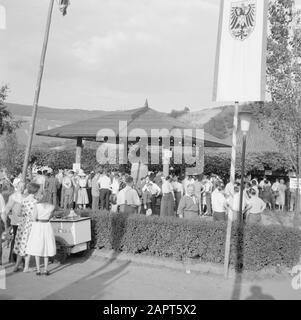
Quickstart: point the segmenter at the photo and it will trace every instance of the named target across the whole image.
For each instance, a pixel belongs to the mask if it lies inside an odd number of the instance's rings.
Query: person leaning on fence
[[[224,190],[225,192],[225,187],[223,183],[218,183],[216,188],[212,193],[212,197],[211,202],[212,200],[213,220],[216,221],[226,221],[227,202],[225,197]]]
[[[128,176],[125,181],[126,183],[126,187],[124,188],[118,193],[117,198],[117,204],[119,208],[119,212],[124,213],[134,214],[137,213],[139,214],[141,209],[141,204],[139,196],[136,190],[133,188],[134,182],[133,178],[130,176]]]
[[[186,193],[181,199],[179,204],[177,213],[180,218],[189,219],[195,219],[199,217],[200,213],[200,203],[198,198],[195,194],[195,188],[194,184],[188,184],[186,188]]]

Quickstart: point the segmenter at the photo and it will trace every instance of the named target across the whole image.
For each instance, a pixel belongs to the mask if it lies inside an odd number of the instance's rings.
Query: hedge
[[[106,212],[93,212],[86,211],[81,214],[92,218],[92,247],[99,248],[113,249],[118,252],[126,252],[134,254],[142,254],[160,257],[170,257],[180,261],[188,258],[197,259],[202,262],[216,263],[223,264],[224,256],[226,229],[226,223],[200,220],[194,222],[171,217],[162,218],[157,216],[114,214]],[[269,267],[281,266],[290,268],[299,262],[301,251],[301,230],[279,226],[245,225],[244,229],[243,252],[243,261],[244,269],[256,271]],[[232,242],[230,264],[236,265],[236,254],[239,242],[241,244],[239,229],[235,225],[232,229]]]

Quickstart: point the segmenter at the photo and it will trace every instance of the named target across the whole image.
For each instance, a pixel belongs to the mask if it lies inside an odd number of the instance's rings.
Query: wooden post
[[[45,59],[47,48],[49,36],[51,22],[54,0],[50,0],[47,20],[45,33],[43,46],[42,50],[39,70],[36,88],[35,92],[35,96],[33,106],[32,118],[31,119],[29,131],[29,136],[24,159],[22,174],[22,180],[25,181],[26,179],[28,165],[31,149],[34,131],[39,99],[42,79],[44,68]]]
[[[75,163],[80,164],[81,162],[81,155],[83,146],[82,142],[82,138],[78,137],[77,140],[76,148],[76,152]]]
[[[233,203],[234,188],[235,178],[236,153],[237,141],[238,119],[238,113],[239,103],[235,101],[234,114],[233,124],[232,143],[231,165],[230,174],[230,183],[231,187],[230,190],[231,190],[230,197],[230,203]],[[225,250],[224,267],[224,275],[227,280],[228,277],[229,264],[230,256],[231,235],[232,227],[232,221],[231,217],[232,213],[229,208],[228,215],[227,229],[226,236]]]

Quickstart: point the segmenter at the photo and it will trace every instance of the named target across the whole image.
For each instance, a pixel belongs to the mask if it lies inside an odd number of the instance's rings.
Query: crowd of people
[[[188,200],[185,196],[192,195],[197,199],[198,215],[213,215],[216,198],[214,192],[220,188],[224,198],[228,201],[230,194],[230,182],[225,185],[221,178],[214,174],[210,175],[186,176],[182,178],[177,175],[163,176],[163,172],[149,172],[147,176],[135,180],[127,173],[116,171],[110,171],[100,168],[87,174],[82,170],[77,171],[67,170],[50,171],[46,170],[37,170],[30,181],[40,185],[38,196],[43,196],[47,202],[51,204],[57,209],[83,209],[90,208],[95,211],[100,209],[113,212],[122,211],[126,202],[136,209],[125,208],[128,210],[149,215],[152,214],[164,216],[183,215],[183,203]],[[267,209],[273,210],[278,209],[283,211],[285,206],[294,211],[295,201],[295,193],[290,191],[290,200],[287,196],[288,187],[283,179],[277,180],[272,184],[265,176],[261,181],[250,176],[245,179],[244,192],[244,198],[246,202],[252,198],[252,191],[256,191],[256,196],[264,201]],[[21,174],[11,181],[14,188],[21,179]],[[131,199],[127,199],[130,193],[128,189],[134,189],[135,194]],[[236,181],[235,187],[240,189],[240,177]]]
[[[196,219],[201,217],[210,216],[217,221],[225,221],[229,216],[233,220],[238,219],[240,212],[240,178],[235,181],[234,188],[229,181],[226,185],[216,174],[209,175],[189,176],[182,178],[177,175],[164,176],[162,171],[149,172],[147,176],[137,179],[124,172],[110,171],[100,168],[87,174],[82,169],[76,172],[71,170],[38,170],[24,183],[20,174],[11,180],[6,177],[0,184],[0,211],[6,234],[11,230],[12,236],[10,255],[10,261],[16,262],[15,271],[19,270],[20,264],[24,259],[24,271],[28,272],[29,260],[30,256],[36,256],[37,274],[40,275],[40,257],[44,257],[45,274],[48,274],[48,258],[54,256],[56,251],[53,232],[49,221],[53,213],[57,210],[85,209],[90,208],[95,211],[99,210],[106,210],[112,212],[136,213],[145,215],[172,216],[187,219]],[[260,182],[255,178],[249,176],[244,181],[242,201],[242,219],[251,223],[259,223],[261,219],[261,213],[266,209],[275,209],[284,210],[287,200],[287,187],[284,180],[276,180],[273,184],[265,177]],[[8,181],[12,191],[9,197],[4,197],[3,181]],[[290,206],[293,211],[295,193],[291,192]],[[35,241],[38,237],[41,241]]]

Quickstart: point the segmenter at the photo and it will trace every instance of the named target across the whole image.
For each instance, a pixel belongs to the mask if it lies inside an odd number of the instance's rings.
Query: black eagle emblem
[[[230,29],[232,34],[236,39],[243,40],[247,38],[253,30],[255,25],[255,21],[256,7],[255,3],[251,3],[247,4],[241,3],[238,5],[237,3],[232,5],[230,19]]]

